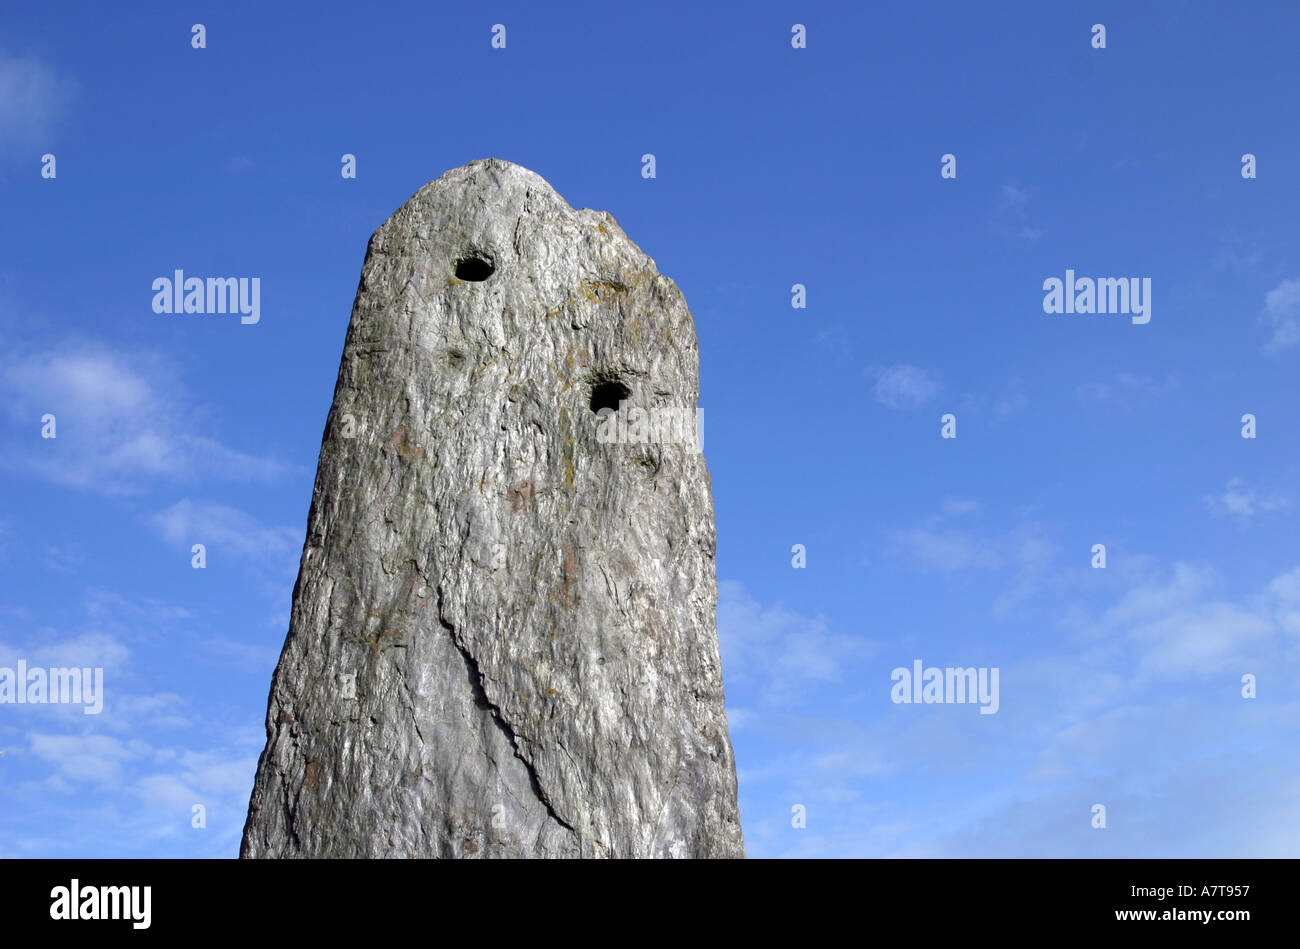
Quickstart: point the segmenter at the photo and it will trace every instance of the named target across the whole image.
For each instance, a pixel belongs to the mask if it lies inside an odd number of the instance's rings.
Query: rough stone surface
[[[507,162],[483,159],[450,171],[415,194],[370,239],[322,447],[287,639],[272,682],[266,733],[240,852],[244,857],[740,857],[744,854],[716,631],[715,533],[709,475],[696,445],[600,441],[592,392],[617,381],[627,388],[621,419],[634,418],[630,408],[697,407],[698,357],[694,324],[681,292],[604,212],[572,209],[539,175]],[[496,268],[486,280],[473,280],[475,259]]]

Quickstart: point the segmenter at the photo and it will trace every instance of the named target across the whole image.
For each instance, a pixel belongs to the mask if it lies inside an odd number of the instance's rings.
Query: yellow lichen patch
[[[458,279],[453,276],[449,278],[447,284],[444,286],[463,285],[463,281]]]
[[[581,287],[581,292],[585,300],[590,303],[598,302],[604,296],[612,294],[627,293],[629,286],[611,281],[598,280],[596,281],[584,281]]]
[[[557,307],[546,312],[546,317],[550,318],[582,300],[589,303],[599,302],[603,296],[627,292],[632,288],[655,276],[655,275],[643,272],[632,274],[626,284],[603,280],[591,280],[582,282],[578,294],[567,299]]]

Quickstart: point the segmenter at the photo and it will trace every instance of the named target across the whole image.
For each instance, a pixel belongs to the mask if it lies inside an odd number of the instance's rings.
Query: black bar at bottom
[[[848,924],[862,939],[898,930],[926,939],[936,934],[1049,934],[1082,931],[1185,936],[1197,931],[1221,939],[1295,925],[1294,860],[1182,860],[618,861],[240,861],[0,860],[0,902],[6,935],[43,930],[138,937],[198,934],[337,939],[353,932],[370,937],[413,926],[436,942],[480,926],[479,936],[503,934],[517,928],[547,941],[588,935],[582,942],[655,938],[654,930],[688,922],[693,941],[709,928],[738,937],[744,928],[792,925],[807,935]]]

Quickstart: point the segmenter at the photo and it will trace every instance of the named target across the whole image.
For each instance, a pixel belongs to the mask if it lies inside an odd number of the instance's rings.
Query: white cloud
[[[1145,399],[1159,397],[1180,387],[1180,381],[1171,374],[1160,380],[1125,372],[1117,374],[1111,381],[1085,383],[1076,387],[1076,397],[1085,404],[1099,405],[1113,403],[1132,404]]]
[[[77,573],[86,560],[85,553],[81,545],[75,541],[65,545],[45,544],[43,563],[46,568],[56,572],[73,574]]]
[[[51,667],[83,667],[113,669],[123,666],[129,655],[129,649],[112,636],[97,632],[86,632],[60,643],[37,646],[28,657],[29,664]]]
[[[1021,524],[1009,530],[995,533],[981,533],[972,528],[952,526],[949,519],[980,513],[980,504],[971,500],[950,500],[943,503],[941,514],[928,517],[915,527],[888,532],[893,556],[904,558],[922,569],[947,572],[975,569],[995,570],[1007,566],[1031,572],[1044,567],[1056,556],[1057,546],[1043,539],[1035,525]]]
[[[188,548],[195,543],[205,544],[209,558],[215,556],[219,550],[244,559],[281,561],[295,553],[302,543],[302,532],[288,527],[267,528],[249,515],[237,509],[207,502],[194,502],[184,499],[150,518],[149,522],[167,542]]]
[[[164,852],[210,857],[228,857],[236,854],[262,736],[245,736],[210,749],[194,750],[102,735],[61,735],[34,733],[27,736],[31,757],[52,769],[46,778],[4,788],[22,810],[0,812],[6,847],[28,857],[119,857],[152,852],[162,838]],[[32,814],[39,814],[43,822],[55,821],[67,830],[58,836],[31,836]],[[191,827],[192,808],[197,804],[206,808],[207,828],[200,834]]]
[[[96,727],[122,734],[135,735],[143,728],[186,728],[193,724],[180,712],[185,702],[175,693],[134,694],[125,690],[122,684],[130,680],[132,651],[115,636],[92,629],[60,639],[50,639],[49,631],[36,631],[27,636],[23,646],[0,640],[0,666],[14,668],[21,658],[32,668],[87,668],[104,670],[102,702],[102,711],[91,721],[86,717],[82,706],[74,703],[21,706],[14,710],[28,719],[37,718],[46,723],[61,723],[75,728]]]
[[[998,201],[992,216],[992,225],[995,231],[1004,236],[1012,236],[1031,244],[1035,243],[1047,233],[1045,229],[1032,225],[1029,220],[1029,208],[1030,194],[1028,190],[1011,184],[1003,184],[999,191]]]
[[[875,396],[877,401],[893,409],[917,410],[938,393],[939,387],[937,380],[924,370],[908,363],[887,367],[871,367],[866,373],[876,379]]]
[[[1061,546],[1046,535],[1044,526],[1032,521],[1021,521],[1003,529],[991,530],[984,523],[980,506],[971,500],[950,500],[943,503],[940,514],[932,515],[911,528],[886,530],[888,556],[899,563],[924,571],[950,575],[963,583],[974,575],[1002,572],[1006,579],[1006,587],[993,601],[994,613],[1005,613],[1019,607],[1031,598],[1053,590],[1063,596],[1077,588],[1076,572],[1069,565],[1060,563]]]
[[[1127,590],[1116,605],[1107,610],[1102,619],[1104,625],[1119,625],[1186,608],[1202,599],[1213,589],[1216,579],[1214,571],[1210,568],[1181,562],[1175,564],[1168,579],[1150,578],[1144,579]]]
[[[81,348],[76,350],[35,354],[15,361],[0,376],[0,389],[6,395],[12,420],[24,429],[23,436],[12,442],[5,454],[7,466],[36,474],[59,484],[107,494],[135,493],[150,479],[191,480],[208,477],[239,481],[274,478],[292,469],[279,461],[258,458],[226,447],[196,431],[195,410],[187,404],[175,374],[144,356],[131,358],[99,348]],[[48,412],[56,416],[57,439],[37,438],[41,417]]]
[[[1014,377],[1005,382],[999,394],[991,395],[986,393],[968,392],[963,393],[957,406],[959,413],[984,415],[991,413],[995,421],[1002,422],[1022,412],[1030,402],[1022,378]]]
[[[65,114],[68,106],[79,90],[76,81],[60,75],[46,63],[34,56],[15,57],[0,53],[0,143],[25,147],[40,141]]]
[[[108,590],[93,588],[87,591],[86,613],[95,621],[105,623],[120,629],[126,627],[138,629],[141,624],[160,626],[193,619],[195,614],[184,608],[151,598],[132,600]]]
[[[200,647],[208,654],[231,663],[242,669],[261,675],[267,675],[274,669],[280,654],[280,645],[276,643],[245,643],[218,635],[207,635],[200,640]],[[288,618],[287,614],[282,617],[282,622],[277,621],[274,626],[277,632],[282,632],[288,628]]]
[[[53,735],[33,733],[28,738],[31,751],[35,756],[52,765],[61,776],[72,781],[81,781],[113,786],[121,781],[125,764],[144,755],[149,748],[142,742],[121,740],[107,735]]]
[[[993,405],[994,416],[999,420],[1011,417],[1023,410],[1028,405],[1028,397],[1023,389],[1017,385],[1012,387],[999,398]]]
[[[918,527],[892,533],[893,551],[924,569],[949,572],[974,568],[997,569],[1004,563],[999,553],[975,534],[966,530],[928,523]]]
[[[1231,478],[1222,493],[1207,495],[1202,499],[1215,517],[1233,516],[1243,523],[1248,522],[1258,513],[1263,513],[1285,509],[1290,506],[1289,500],[1278,495],[1261,496],[1253,489],[1248,486],[1242,478]]]
[[[21,658],[33,667],[85,667],[115,670],[123,666],[130,655],[128,648],[112,635],[97,630],[88,630],[76,635],[60,639],[51,639],[44,631],[31,633],[26,640],[27,645],[22,647],[0,640],[0,665],[11,667]]]
[[[145,728],[174,729],[193,728],[193,721],[182,712],[185,702],[177,693],[161,692],[146,695],[113,692],[106,703],[107,713],[101,724],[116,731],[133,734]]]
[[[137,786],[137,791],[145,803],[159,809],[188,814],[194,804],[225,799],[239,799],[248,795],[251,784],[250,779],[256,768],[257,756],[232,759],[209,752],[197,752],[186,750],[176,753],[176,771],[169,773],[155,773],[142,777]]]
[[[1043,628],[1030,658],[1008,638],[1001,668],[1003,703],[996,717],[927,715],[919,708],[899,706],[868,722],[789,717],[770,710],[746,714],[737,752],[745,766],[742,793],[747,841],[754,856],[1196,857],[1285,855],[1300,836],[1275,832],[1296,820],[1297,759],[1293,737],[1300,719],[1295,662],[1300,661],[1300,566],[1282,573],[1252,594],[1225,596],[1212,568],[1182,563],[1161,572],[1132,553],[1104,571],[1091,571],[1084,556],[1068,567],[1073,594],[1085,577],[1124,581],[1120,592],[1101,601],[1102,613],[1076,636],[1060,637]],[[1036,559],[1032,532],[1005,533],[998,552]],[[789,830],[789,807],[795,802],[808,806],[808,830]],[[1111,827],[1105,834],[1092,830],[1090,806],[1105,802]],[[1259,699],[1240,698],[1240,675],[1259,673]],[[1002,641],[998,628],[962,630],[962,639]],[[787,753],[770,753],[783,738]]]
[[[1300,343],[1300,279],[1284,280],[1266,294],[1264,310],[1260,321],[1273,325],[1273,334],[1263,348],[1264,352],[1272,354],[1289,349]]]
[[[1268,588],[1265,601],[1267,607],[1283,632],[1294,638],[1293,648],[1300,647],[1300,566],[1274,579]]]
[[[1157,675],[1174,676],[1190,674],[1208,675],[1230,673],[1242,668],[1254,667],[1276,636],[1276,628],[1269,618],[1239,605],[1220,602],[1200,603],[1196,608],[1176,612],[1133,627],[1131,634],[1144,653],[1140,669]]]
[[[179,694],[193,677],[193,668],[156,673],[118,640],[136,643],[167,637],[167,653],[188,664],[193,660],[181,648],[186,641],[201,652],[206,644],[188,611],[154,600],[133,600],[102,589],[89,593],[87,626],[67,633],[35,626],[16,611],[0,614],[0,623],[23,630],[17,649],[0,639],[0,665],[9,665],[18,654],[39,665],[101,665],[106,667],[104,713],[87,717],[74,705],[26,705],[0,716],[0,750],[6,750],[0,791],[0,855],[73,858],[172,855],[225,858],[236,854],[257,758],[265,739],[261,724],[262,708],[205,704],[200,710]],[[208,827],[202,834],[191,827],[191,809],[196,803],[206,806]],[[176,691],[132,691],[132,682],[158,684],[160,673]],[[274,657],[257,672],[263,684]],[[58,834],[39,830],[59,826]]]
[[[1263,249],[1257,242],[1243,238],[1235,229],[1228,229],[1218,234],[1218,248],[1215,255],[1214,265],[1219,268],[1228,268],[1238,272],[1252,269],[1258,265],[1263,258]]]
[[[1222,675],[1234,681],[1240,672],[1267,667],[1279,658],[1283,634],[1300,600],[1300,570],[1281,575],[1257,595],[1234,601],[1216,597],[1219,580],[1213,568],[1179,562],[1166,576],[1145,579],[1128,590],[1119,602],[1102,614],[1092,633],[1127,643],[1134,649],[1138,669],[1145,674],[1166,677]]]
[[[754,694],[762,705],[790,706],[804,699],[818,687],[840,681],[847,665],[871,656],[877,645],[861,637],[831,634],[823,620],[805,617],[779,605],[763,606],[748,593],[741,583],[722,580],[719,584],[718,629],[729,700],[743,693]]]
[[[893,766],[882,759],[878,750],[872,748],[869,753],[859,749],[849,749],[820,754],[812,763],[813,768],[820,773],[841,779],[851,777],[872,777],[889,773],[894,770]]]

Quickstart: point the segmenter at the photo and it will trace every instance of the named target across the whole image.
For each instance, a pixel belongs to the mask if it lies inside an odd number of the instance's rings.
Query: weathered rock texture
[[[627,238],[608,213],[571,208],[539,175],[505,161],[483,160],[452,170],[418,192],[371,236],[323,442],[287,640],[273,679],[267,720],[268,742],[259,763],[241,850],[243,857],[553,856],[580,857],[740,857],[743,850],[716,632],[715,534],[709,474],[693,444],[602,444],[592,401],[625,390],[628,407],[697,407],[698,358],[693,319],[678,288]]]

